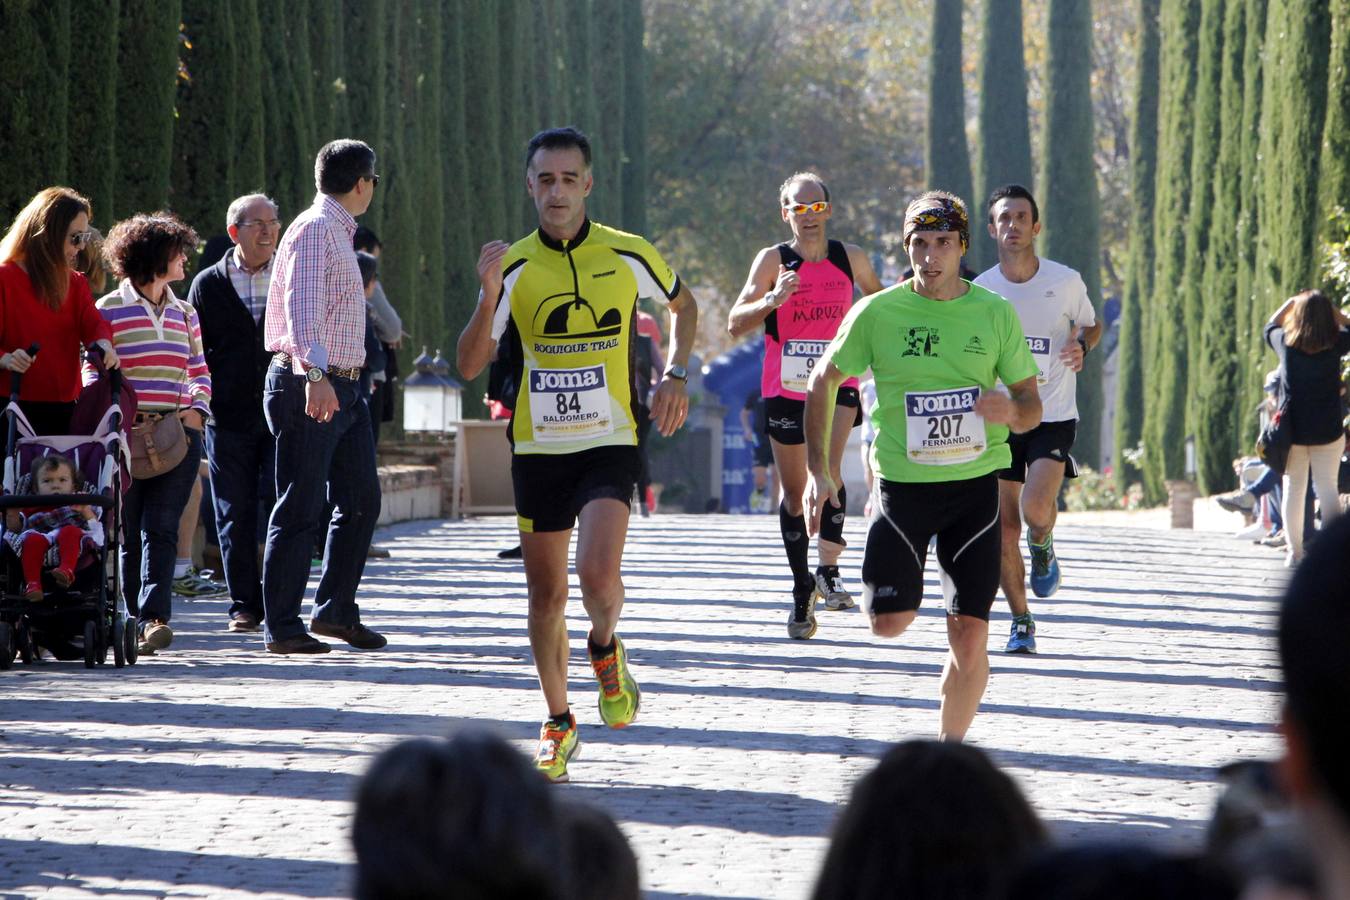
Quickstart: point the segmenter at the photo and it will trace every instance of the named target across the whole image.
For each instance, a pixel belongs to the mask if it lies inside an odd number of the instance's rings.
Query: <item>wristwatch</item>
[[[1084,357],[1089,353],[1089,347],[1086,339],[1082,337],[1076,338],[1076,339],[1081,348]]]
[[[664,371],[664,376],[687,382],[688,378],[687,367],[677,364],[672,364]]]
[[[316,384],[322,381],[325,377],[324,370],[316,366],[308,368],[305,372],[305,377],[308,382]]]

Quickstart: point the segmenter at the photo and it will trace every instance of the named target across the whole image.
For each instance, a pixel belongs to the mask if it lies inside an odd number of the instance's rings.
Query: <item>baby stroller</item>
[[[56,546],[50,549],[42,577],[43,599],[26,600],[20,559],[8,541],[0,542],[0,670],[10,668],[17,654],[26,664],[34,661],[43,647],[59,659],[76,659],[82,654],[86,669],[104,664],[111,647],[116,667],[135,664],[138,653],[136,630],[121,592],[119,566],[113,564],[119,547],[122,487],[128,475],[122,463],[127,457],[122,408],[118,401],[125,393],[120,370],[105,370],[100,355],[90,354],[90,364],[108,384],[101,390],[86,388],[77,407],[88,407],[86,400],[104,396],[112,398],[90,434],[37,437],[17,404],[21,375],[14,374],[10,403],[3,413],[7,418],[7,435],[0,500],[0,537],[5,533],[6,512],[13,509],[35,510],[75,505],[92,506],[105,534],[102,547],[83,547],[70,586],[62,588],[51,578],[50,565],[55,562]],[[75,463],[80,493],[37,495],[29,474],[35,459],[53,453],[62,454]]]

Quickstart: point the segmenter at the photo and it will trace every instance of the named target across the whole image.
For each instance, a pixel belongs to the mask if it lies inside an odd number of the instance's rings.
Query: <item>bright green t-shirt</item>
[[[919,296],[909,281],[867,297],[853,306],[823,357],[847,375],[862,375],[870,366],[876,383],[877,404],[873,417],[877,433],[872,448],[873,469],[887,480],[899,482],[943,482],[972,479],[1010,466],[1007,426],[986,421],[972,411],[980,392],[992,390],[998,381],[1011,385],[1038,374],[1014,306],[998,295],[966,281],[968,291],[959,298],[940,302]]]

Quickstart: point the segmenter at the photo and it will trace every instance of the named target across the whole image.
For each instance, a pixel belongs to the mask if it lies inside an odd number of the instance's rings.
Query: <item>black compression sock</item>
[[[822,539],[840,545],[846,545],[843,535],[847,497],[845,487],[841,484],[837,489],[839,500],[839,506],[834,505],[827,499],[822,511],[819,534]]]
[[[809,586],[815,584],[808,562],[809,542],[804,513],[793,516],[787,510],[786,503],[781,503],[779,509],[780,529],[788,560],[796,584],[800,586]]]
[[[588,650],[592,658],[598,659],[613,653],[616,647],[615,640],[612,636],[610,643],[605,648],[597,644],[588,636],[587,641]]]

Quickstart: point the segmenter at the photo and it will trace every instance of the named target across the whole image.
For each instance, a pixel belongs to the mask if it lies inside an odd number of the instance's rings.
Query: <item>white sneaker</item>
[[[1253,540],[1261,537],[1266,534],[1268,528],[1258,521],[1234,533],[1234,537],[1240,539],[1246,539]]]

